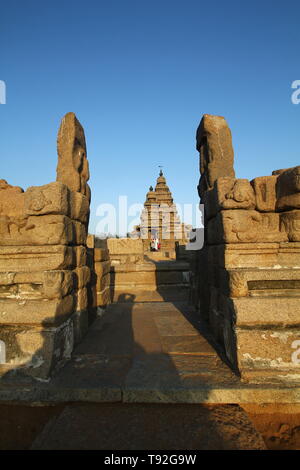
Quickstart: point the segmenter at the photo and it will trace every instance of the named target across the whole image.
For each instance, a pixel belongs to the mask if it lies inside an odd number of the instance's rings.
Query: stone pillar
[[[197,130],[196,138],[197,144],[197,149],[200,154],[200,172],[201,176],[199,181],[198,192],[201,199],[206,190],[212,189],[215,181],[220,177],[228,176],[231,177],[235,177],[234,167],[233,169],[234,153],[232,143],[231,132],[224,117],[205,114],[202,119]]]
[[[3,179],[0,184],[0,339],[5,345],[6,356],[5,363],[0,364],[0,374],[13,373],[20,373],[44,380],[48,380],[54,370],[70,358],[74,345],[81,340],[88,327],[88,309],[87,286],[90,280],[90,270],[87,264],[86,242],[89,213],[90,192],[86,182],[88,178],[88,163],[86,157],[84,131],[73,113],[69,113],[63,119],[58,138],[58,146],[59,160],[57,181],[43,186],[29,188],[24,192],[21,188],[8,185]]]

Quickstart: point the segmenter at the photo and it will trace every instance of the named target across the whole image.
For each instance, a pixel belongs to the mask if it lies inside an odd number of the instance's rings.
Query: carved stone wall
[[[5,347],[5,360],[2,355],[0,367],[0,375],[22,373],[47,381],[54,369],[65,362],[71,355],[74,345],[80,341],[88,327],[89,320],[87,287],[90,281],[91,271],[87,264],[87,256],[86,243],[89,214],[90,192],[87,185],[88,175],[88,167],[83,129],[72,112],[63,118],[58,137],[58,146],[59,160],[57,181],[43,186],[29,188],[24,192],[20,187],[12,187],[4,180],[0,181],[0,338]]]
[[[220,158],[220,148],[229,148],[229,132],[224,130],[222,134],[210,126],[207,140],[199,146],[199,129],[197,135],[197,146],[200,151],[201,180],[208,173],[200,191],[205,210],[205,245],[198,257],[195,286],[193,296],[202,317],[208,321],[216,340],[234,369],[238,370],[244,380],[257,381],[276,381],[289,382],[300,380],[300,200],[300,166],[284,170],[277,170],[270,176],[258,177],[251,181],[234,178],[231,154],[224,152],[225,162]],[[215,118],[206,115],[200,126],[200,136],[205,134],[206,121],[214,122]],[[211,171],[207,161],[214,162]],[[219,146],[209,143],[219,141]],[[203,150],[204,143],[208,149]]]

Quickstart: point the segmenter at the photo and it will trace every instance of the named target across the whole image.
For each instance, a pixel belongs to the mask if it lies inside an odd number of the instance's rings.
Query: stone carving
[[[228,243],[271,242],[279,242],[287,240],[287,235],[285,231],[280,231],[279,214],[273,213],[262,213],[252,210],[226,210],[218,213],[218,215],[207,222],[207,240],[209,244],[222,243]]]
[[[297,166],[290,169],[281,172],[277,180],[276,189],[277,197],[276,206],[276,210],[281,211],[295,209],[300,209],[300,166]]]
[[[70,216],[69,203],[69,191],[67,186],[59,182],[55,182],[39,187],[29,187],[24,194],[25,199],[24,206],[26,215],[37,215],[56,214]]]
[[[58,156],[57,175],[57,181],[66,184],[70,190],[80,192],[85,195],[86,195],[90,201],[90,189],[87,183],[89,179],[89,167],[86,152],[86,145],[84,131],[81,125],[77,119],[74,113],[68,113],[63,117],[58,134],[57,143]]]
[[[248,180],[239,179],[235,180],[234,184],[231,190],[225,195],[225,199],[223,202],[223,207],[226,209],[238,208],[242,209],[247,209],[254,208],[255,204],[255,199],[253,191],[250,185]]]
[[[300,210],[295,210],[293,211],[285,212],[280,215],[281,225],[282,229],[284,229],[288,235],[288,237],[289,241],[294,242],[300,242]]]
[[[274,212],[276,203],[276,185],[278,176],[273,175],[275,176],[258,177],[252,180],[251,183],[254,189],[256,198],[256,207],[258,211],[263,212]]]
[[[205,114],[201,121],[196,133],[197,149],[200,154],[200,169],[201,177],[199,182],[198,191],[201,199],[207,189],[212,189],[216,180],[221,177],[235,177],[234,167],[233,169],[234,154],[232,144],[231,132],[224,117]]]
[[[209,219],[217,214],[220,210],[229,209],[255,209],[255,197],[253,189],[248,180],[244,179],[238,179],[227,177],[220,177],[215,181],[213,189],[205,192],[202,199],[204,204],[206,217]]]
[[[229,280],[230,296],[233,297],[240,297],[247,296],[248,294],[248,289],[246,280],[243,274],[244,273],[231,271],[230,273]]]

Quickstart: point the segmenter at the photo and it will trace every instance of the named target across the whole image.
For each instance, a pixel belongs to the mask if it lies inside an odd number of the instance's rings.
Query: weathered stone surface
[[[94,248],[94,260],[95,262],[102,261],[107,261],[109,258],[109,253],[107,249],[101,248]]]
[[[289,269],[281,268],[271,269],[258,267],[256,268],[228,269],[212,266],[214,272],[210,276],[211,283],[219,288],[220,292],[230,297],[244,297],[250,295],[263,297],[269,295],[273,297],[284,296],[296,296],[300,294],[300,268]]]
[[[72,241],[74,244],[81,245],[85,245],[86,243],[86,236],[87,238],[86,228],[84,224],[78,221],[74,221],[72,222],[73,226],[73,236]]]
[[[111,284],[113,301],[130,302],[159,302],[163,300],[168,301],[180,301],[188,299],[189,283],[189,265],[187,262],[173,261],[161,261],[157,263],[150,262],[137,264],[132,263],[128,264],[113,265],[111,268]]]
[[[270,176],[258,177],[252,180],[251,183],[254,189],[256,200],[256,209],[261,212],[274,212],[276,204],[276,185],[278,176],[274,175],[275,176]]]
[[[65,321],[68,316],[73,312],[75,305],[74,295],[68,295],[60,299],[22,299],[18,298],[0,299],[0,323],[10,325],[8,324],[48,325]]]
[[[279,327],[292,326],[296,327],[300,325],[300,306],[299,297],[300,291],[298,291],[298,296],[293,298],[285,296],[279,297],[275,297],[271,296],[267,297],[251,297],[235,298],[227,301],[230,306],[234,311],[235,322],[237,326],[250,326],[254,327],[266,325],[275,325]]]
[[[85,195],[86,195],[90,201],[90,191],[87,182],[89,179],[89,170],[88,161],[86,155],[86,145],[84,131],[81,125],[77,119],[74,113],[68,113],[63,117],[58,134],[57,143],[58,156],[57,175],[57,181],[59,181],[66,185],[70,190],[80,192]]]
[[[55,270],[72,268],[75,265],[80,265],[77,261],[75,255],[80,247],[73,248],[65,245],[48,245],[44,246],[0,246],[0,272],[8,272],[6,271],[32,272],[44,270]],[[84,261],[81,256],[82,262]]]
[[[255,197],[253,189],[248,180],[244,179],[237,179],[229,177],[220,177],[215,181],[213,189],[206,191],[202,198],[205,208],[205,214],[208,219],[216,215],[220,210],[229,209],[255,209]]]
[[[229,277],[229,296],[232,297],[242,297],[247,296],[249,292],[248,289],[247,281],[246,281],[244,273],[239,271],[231,271]],[[222,283],[223,285],[226,283]]]
[[[202,119],[198,128],[196,137],[197,143],[197,149],[200,154],[200,170],[201,176],[198,188],[199,194],[202,199],[205,191],[213,188],[214,182],[221,177],[230,177],[234,178],[235,174],[233,166],[234,154],[232,144],[231,133],[226,121],[223,117],[205,114]]]
[[[85,224],[88,222],[90,210],[89,207],[89,201],[88,196],[85,195],[79,192],[74,191],[70,191],[70,216],[71,218],[79,221]]]
[[[274,375],[281,371],[289,371],[290,374],[295,374],[300,379],[300,329],[291,329],[287,328],[281,329],[271,329],[239,329],[237,335],[237,340],[238,360],[240,369],[250,369],[254,370],[259,369],[266,370],[271,369]]]
[[[289,241],[294,242],[299,242],[300,240],[300,210],[295,210],[293,211],[285,212],[281,214],[280,213],[280,218],[281,230],[285,230],[288,236]]]
[[[2,300],[7,299],[19,299],[17,300],[37,299],[41,300],[43,297],[43,290],[42,285],[31,283],[18,284],[14,284],[6,285],[0,285],[0,297]]]
[[[76,299],[76,311],[82,311],[87,310],[88,306],[87,288],[85,287],[84,287],[77,290]]]
[[[228,269],[233,268],[249,268],[253,267],[278,269],[285,268],[300,268],[300,242],[288,243],[284,242],[282,243],[236,243],[213,246],[208,246],[208,263],[215,264]]]
[[[25,201],[24,202],[24,211],[27,216],[56,214],[68,216],[70,215],[69,206],[69,194],[70,192],[67,186],[59,182],[55,182],[42,186],[38,186],[29,187],[24,194]]]
[[[70,218],[62,215],[44,215],[43,217],[37,216],[30,216],[17,221],[15,218],[8,218],[4,219],[0,217],[0,245],[4,246],[8,246],[12,245],[16,246],[23,245],[55,245],[72,243],[74,239],[73,226],[76,222],[72,222]]]
[[[224,211],[217,213],[217,216],[209,220],[207,226],[207,233],[208,243],[213,244],[223,243],[274,242],[287,241],[287,235],[286,231],[280,231],[279,214],[273,213],[262,213],[252,210],[232,210]]]
[[[124,238],[116,239],[118,238],[107,238],[107,247],[109,251],[110,256],[122,254],[143,254],[143,245],[142,240],[138,239]]]
[[[113,266],[123,265],[134,264],[138,264],[143,263],[145,259],[144,254],[119,254],[117,255],[113,255],[109,256],[110,261]]]
[[[111,302],[111,290],[109,286],[107,287],[105,287],[101,292],[97,292],[97,306],[101,307],[105,306]]]
[[[188,283],[188,272],[182,271],[184,272],[173,270],[175,271],[138,271],[120,272],[116,271],[114,275],[114,281],[115,285],[145,285],[146,287],[151,285],[155,287],[156,285],[161,284],[173,284]]]
[[[272,171],[272,175],[277,175],[277,176],[289,170],[291,170],[295,167],[291,167],[287,168],[275,170]]]
[[[89,267],[87,266],[83,266],[76,268],[73,272],[73,273],[75,277],[75,282],[76,288],[80,289],[84,287],[90,282],[91,278],[91,271]]]
[[[94,249],[95,247],[95,237],[96,239],[95,235],[89,234],[88,233],[87,240],[87,248],[89,248]]]
[[[55,299],[64,297],[71,292],[74,286],[74,277],[71,271],[50,271],[43,271],[43,296],[47,299]]]
[[[44,272],[44,271],[38,272],[40,271],[38,271],[34,272],[0,272],[0,286],[8,286],[16,284],[34,283],[35,284],[43,284]]]
[[[129,264],[113,266],[113,272],[143,272],[150,271],[148,272],[169,271],[189,271],[189,263],[185,261],[173,261],[167,260],[169,261],[162,261],[156,264],[152,262],[146,262],[138,264]]]
[[[57,182],[37,187],[31,187],[24,193],[21,188],[9,186],[5,180],[0,181],[0,335],[6,335],[9,340],[8,346],[10,359],[0,367],[0,373],[15,372],[15,363],[20,366],[22,374],[29,375],[42,379],[47,378],[58,363],[69,358],[75,342],[80,340],[88,327],[88,297],[87,286],[91,281],[90,268],[86,266],[87,260],[86,244],[89,215],[90,190],[87,184],[89,176],[84,133],[74,114],[70,113],[63,119],[58,137],[58,153]],[[12,355],[12,348],[18,349],[19,356]],[[18,346],[17,340],[24,349],[25,355]],[[41,340],[44,334],[46,339],[44,345]],[[29,357],[29,364],[25,363]]]
[[[74,342],[73,323],[69,320],[57,328],[36,328],[23,326],[9,326],[1,327],[0,332],[0,339],[6,343],[7,359],[6,364],[0,365],[0,375],[20,373],[41,379],[47,380],[53,368],[61,362],[70,358]]]
[[[99,277],[98,276],[96,285],[98,291],[102,291],[106,288],[110,286],[111,276],[111,274],[109,273],[106,274],[101,277]]]
[[[110,271],[110,265],[111,267],[110,261],[104,261],[102,262],[95,262],[95,271],[98,277],[100,277],[100,278],[106,274]]]
[[[76,264],[74,265],[78,267],[82,266],[85,266],[87,263],[87,250],[85,246],[82,245],[80,246],[73,247],[73,252],[75,256]]]
[[[13,217],[16,221],[21,220],[24,215],[24,197],[25,199],[24,193],[22,189],[18,187],[14,187],[10,185],[4,180],[0,180],[0,219],[7,217]]]
[[[7,181],[3,179],[0,179],[0,192],[8,190],[11,191],[11,194],[22,193],[25,191],[20,187],[16,186],[13,186],[7,183]]]
[[[283,210],[300,209],[300,166],[295,167],[281,172],[277,179],[276,190],[277,199],[276,204],[276,210],[283,211]]]
[[[259,177],[252,180],[250,185],[247,180],[236,180],[230,172],[233,162],[233,152],[223,152],[223,148],[232,144],[225,129],[227,122],[223,122],[223,141],[217,138],[218,133],[213,127],[213,123],[221,123],[220,118],[204,117],[197,131],[197,147],[200,152],[200,182],[198,188],[200,197],[205,206],[206,237],[204,251],[207,255],[198,257],[192,270],[192,296],[200,307],[201,318],[207,319],[214,337],[234,369],[238,368],[243,377],[253,381],[260,381],[265,373],[265,383],[279,378],[278,369],[283,383],[300,381],[300,368],[294,367],[288,357],[291,353],[287,338],[292,334],[293,345],[297,343],[300,313],[298,306],[300,294],[300,189],[300,166],[274,171],[271,176]],[[249,350],[242,351],[241,340]],[[215,136],[210,146],[211,135]]]

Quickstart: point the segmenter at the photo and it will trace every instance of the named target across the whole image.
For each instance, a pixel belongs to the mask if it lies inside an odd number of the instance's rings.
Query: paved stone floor
[[[241,383],[240,378],[221,360],[211,342],[209,335],[201,325],[193,309],[185,303],[157,302],[147,303],[120,303],[109,306],[103,316],[98,318],[93,324],[82,342],[75,350],[71,361],[60,370],[51,381],[45,383],[29,379],[9,378],[2,378],[0,384],[0,403],[33,403],[102,402],[153,403],[217,403],[221,404],[262,403],[300,403],[300,389],[298,385],[288,387],[278,384],[260,385]]]
[[[168,449],[263,449],[265,444],[245,411],[246,404],[289,403],[300,404],[300,390],[298,386],[270,385],[251,385],[242,382],[219,356],[205,327],[200,322],[194,310],[185,303],[157,302],[132,303],[126,302],[111,305],[92,325],[83,341],[75,350],[71,360],[47,383],[19,377],[2,378],[0,385],[0,433],[2,424],[7,437],[0,448],[71,449]],[[31,416],[32,431],[28,431],[27,416]],[[15,436],[18,429],[25,431]]]

